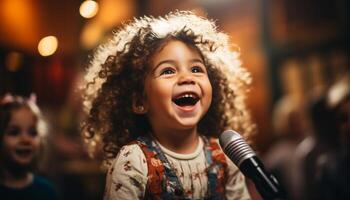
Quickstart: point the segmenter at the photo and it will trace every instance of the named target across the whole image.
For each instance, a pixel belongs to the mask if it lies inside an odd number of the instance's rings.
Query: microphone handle
[[[249,178],[253,181],[258,191],[263,198],[265,200],[277,200],[284,199],[282,194],[282,190],[276,178],[266,172],[262,163],[256,156],[253,156],[243,161],[239,167],[243,174]]]

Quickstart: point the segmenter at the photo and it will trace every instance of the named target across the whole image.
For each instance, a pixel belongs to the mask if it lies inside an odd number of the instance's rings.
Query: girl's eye
[[[199,66],[195,66],[191,68],[192,73],[203,73],[204,71],[203,67]]]
[[[10,128],[6,131],[6,133],[7,135],[12,136],[16,136],[20,134],[21,130],[17,127],[12,127]]]
[[[20,127],[10,127],[6,132],[7,135],[10,136],[15,137],[19,135],[20,135],[22,130],[21,131]],[[38,134],[38,132],[36,128],[34,127],[32,127],[26,130],[27,134],[33,137],[36,137]]]
[[[161,71],[161,75],[165,75],[174,74],[175,72],[175,70],[173,69],[167,68]]]
[[[37,129],[33,127],[28,130],[28,134],[33,137],[34,137],[38,135]]]

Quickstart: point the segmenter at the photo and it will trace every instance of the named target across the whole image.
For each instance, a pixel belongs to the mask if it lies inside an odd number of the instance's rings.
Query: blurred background
[[[105,176],[100,159],[90,159],[84,147],[79,131],[79,125],[81,117],[81,102],[77,86],[91,54],[97,45],[107,40],[113,31],[124,22],[135,17],[146,15],[160,16],[175,10],[191,10],[199,14],[216,20],[220,30],[229,34],[232,43],[239,46],[243,65],[252,73],[253,81],[248,98],[248,104],[259,131],[253,136],[255,149],[264,159],[268,168],[272,170],[284,159],[290,159],[292,155],[305,150],[306,139],[315,136],[315,125],[310,111],[314,102],[322,97],[326,98],[330,88],[339,80],[348,77],[350,60],[349,54],[350,46],[350,2],[346,0],[192,0],[98,0],[94,1],[68,0],[53,1],[45,0],[0,0],[0,97],[8,92],[26,96],[33,92],[37,94],[39,104],[50,125],[49,156],[46,169],[43,173],[55,183],[63,199],[101,199],[103,195]],[[291,180],[280,174],[280,179],[287,179],[285,184]]]

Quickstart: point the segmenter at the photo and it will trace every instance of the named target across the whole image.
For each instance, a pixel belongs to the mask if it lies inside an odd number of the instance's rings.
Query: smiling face
[[[149,71],[145,80],[145,92],[146,96],[143,103],[144,109],[155,135],[166,133],[173,133],[186,130],[196,130],[198,123],[208,110],[210,106],[212,98],[212,89],[204,62],[197,50],[190,46],[178,40],[170,40],[161,48],[155,53],[151,59]]]
[[[11,119],[7,127],[3,136],[1,153],[2,159],[7,165],[11,166],[28,167],[32,163],[33,159],[37,152],[40,144],[40,139],[36,127],[37,118],[34,115],[29,108],[23,107],[12,111]]]

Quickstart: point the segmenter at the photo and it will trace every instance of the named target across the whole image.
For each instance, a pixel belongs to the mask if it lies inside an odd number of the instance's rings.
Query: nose
[[[192,73],[188,72],[182,72],[180,75],[178,83],[179,85],[188,84],[195,84],[195,78],[194,78]]]
[[[33,137],[26,131],[22,131],[20,137],[21,140],[19,140],[23,143],[31,143],[33,139]]]

